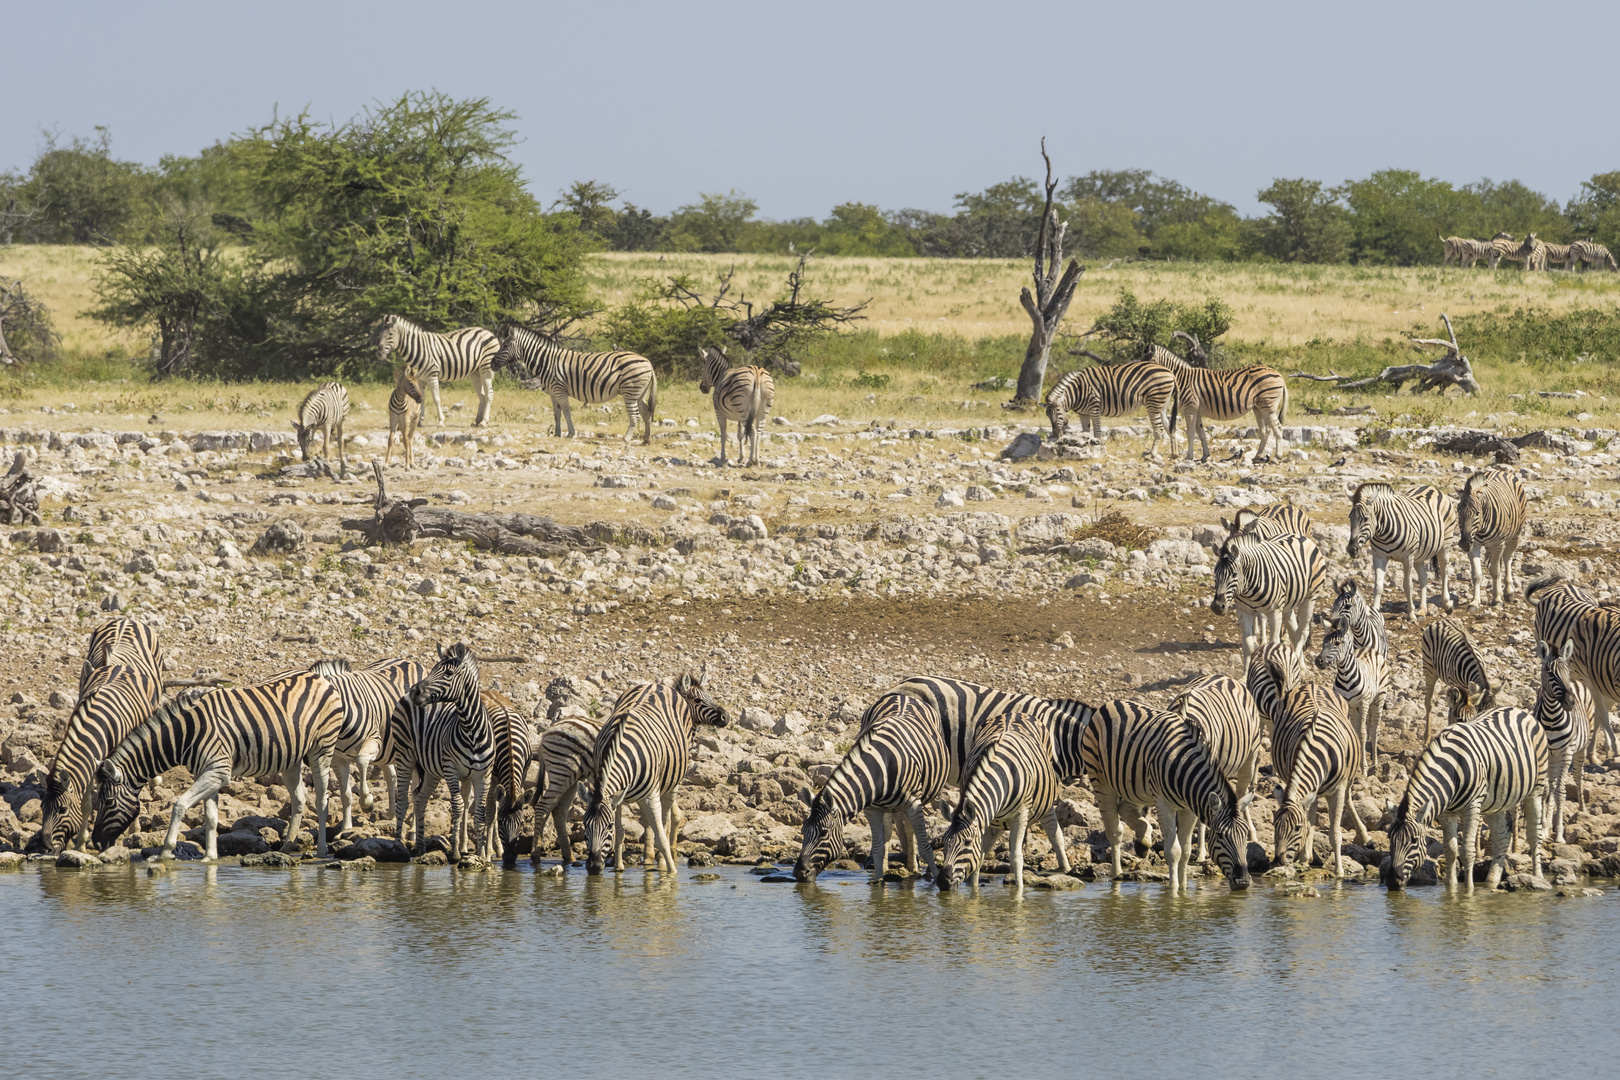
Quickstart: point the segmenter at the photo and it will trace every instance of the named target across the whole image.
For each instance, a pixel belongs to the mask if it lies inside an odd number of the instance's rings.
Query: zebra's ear
[[[447,651],[442,642],[437,644],[437,655],[440,660],[446,659],[447,655]]]
[[[1574,642],[1572,638],[1566,641],[1560,653],[1561,658],[1566,661],[1572,658]]]
[[[1221,527],[1229,533],[1232,531],[1232,524],[1223,516],[1219,519],[1220,521]]]
[[[1551,651],[1550,647],[1545,640],[1539,640],[1536,651],[1538,659],[1544,661],[1548,658]]]
[[[1272,797],[1279,807],[1285,806],[1286,796],[1286,792],[1284,788],[1280,786],[1276,786],[1272,793]]]
[[[1240,811],[1246,810],[1254,801],[1254,793],[1252,788],[1237,800],[1237,809]]]

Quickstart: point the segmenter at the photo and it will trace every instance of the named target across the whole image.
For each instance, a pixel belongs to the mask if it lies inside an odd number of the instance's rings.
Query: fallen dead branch
[[[14,458],[11,468],[5,476],[0,478],[0,520],[9,525],[40,525],[39,502],[35,486],[35,478],[25,469],[26,453],[20,450]]]
[[[1414,392],[1419,393],[1431,389],[1443,392],[1448,387],[1455,386],[1471,396],[1481,391],[1466,355],[1462,354],[1448,316],[1441,313],[1450,339],[1411,339],[1417,345],[1437,345],[1448,349],[1447,355],[1432,364],[1391,365],[1385,368],[1377,375],[1364,377],[1342,376],[1335,373],[1320,375],[1302,372],[1291,373],[1288,378],[1337,383],[1340,389],[1358,389],[1382,383],[1397,391],[1408,382],[1415,382]]]

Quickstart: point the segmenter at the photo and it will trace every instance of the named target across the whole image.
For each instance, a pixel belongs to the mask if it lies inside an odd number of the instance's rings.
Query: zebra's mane
[[[326,382],[311,390],[302,400],[295,410],[296,424],[301,427],[305,425],[305,411],[316,397],[331,387],[339,384],[331,382]]]
[[[1393,486],[1385,481],[1369,481],[1361,484],[1355,489],[1352,498],[1352,503],[1359,503],[1370,506],[1394,494]]]
[[[311,663],[308,669],[311,673],[326,677],[341,675],[350,673],[353,669],[350,661],[343,658],[327,658]]]

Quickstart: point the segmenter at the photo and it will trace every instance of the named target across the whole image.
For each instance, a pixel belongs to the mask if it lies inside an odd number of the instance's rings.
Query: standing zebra
[[[723,349],[704,347],[699,351],[702,364],[699,388],[701,393],[711,393],[721,439],[720,463],[724,467],[727,457],[726,447],[728,423],[735,422],[738,427],[739,456],[745,458],[743,465],[758,465],[760,435],[774,401],[774,381],[766,369],[756,366],[730,367]]]
[[[1289,639],[1297,654],[1302,654],[1309,636],[1314,596],[1326,582],[1326,562],[1314,541],[1305,536],[1289,535],[1266,541],[1250,533],[1241,533],[1226,540],[1219,550],[1214,575],[1210,611],[1219,617],[1235,606],[1238,615],[1245,665],[1258,644],[1281,643],[1286,613]]]
[[[1500,232],[1490,240],[1479,240],[1457,237],[1441,237],[1444,248],[1442,267],[1454,261],[1462,268],[1471,268],[1481,259],[1488,260],[1494,269],[1498,258],[1494,244],[1501,240],[1511,240],[1511,233]]]
[[[907,694],[928,704],[938,719],[941,737],[948,754],[947,786],[959,784],[977,725],[992,716],[1018,711],[1027,711],[1046,716],[1053,724],[1061,717],[1073,717],[1082,727],[1095,711],[1091,704],[1071,699],[1051,699],[1007,691],[979,684],[938,676],[913,676],[884,693],[861,720],[863,727],[873,712],[883,707],[884,698],[896,694]]]
[[[1577,789],[1577,808],[1584,809],[1584,768],[1592,737],[1591,724],[1592,700],[1590,692],[1572,676],[1569,663],[1574,647],[1573,641],[1566,641],[1561,650],[1554,650],[1543,640],[1538,645],[1541,675],[1533,713],[1546,735],[1549,751],[1548,787],[1553,803],[1554,843],[1564,844],[1566,777],[1573,767]]]
[[[459,642],[448,649],[439,646],[437,663],[414,687],[395,722],[409,733],[408,769],[396,766],[396,821],[398,838],[404,843],[407,793],[414,793],[416,846],[424,844],[427,804],[442,779],[449,788],[451,825],[451,861],[460,862],[467,828],[467,808],[470,801],[472,821],[471,849],[476,853],[485,849],[485,792],[495,757],[495,729],[489,706],[481,689],[477,660],[469,647]],[[463,800],[463,785],[471,787],[471,800]]]
[[[526,721],[511,698],[486,687],[480,694],[491,719],[495,751],[490,783],[487,790],[486,820],[493,819],[498,827],[488,833],[482,856],[492,859],[499,853],[505,867],[515,866],[517,854],[514,849],[520,834],[524,787],[528,763],[533,752]]]
[[[388,404],[389,432],[384,465],[390,462],[396,431],[400,435],[406,469],[414,469],[414,440],[423,405],[423,396],[420,378],[401,368]]]
[[[548,819],[553,822],[563,866],[567,867],[572,861],[572,843],[568,827],[568,815],[580,786],[589,783],[593,748],[600,731],[600,725],[584,717],[561,717],[542,733],[539,742],[540,773],[534,793],[535,842],[531,852],[531,863],[539,869],[545,823]],[[623,863],[619,853],[621,842],[616,835],[616,863]]]
[[[1348,554],[1353,558],[1370,548],[1374,571],[1373,609],[1381,610],[1387,563],[1393,558],[1401,563],[1405,572],[1405,587],[1410,621],[1417,622],[1428,602],[1428,578],[1431,560],[1438,570],[1442,609],[1450,612],[1448,545],[1457,528],[1456,502],[1450,496],[1429,485],[1415,484],[1398,494],[1387,482],[1365,482],[1355,489],[1352,500]],[[1419,596],[1413,599],[1413,562],[1418,566]]]
[[[90,839],[97,767],[124,738],[150,716],[162,699],[161,649],[155,629],[131,619],[121,618],[106,621],[93,632],[81,677],[79,695],[47,777],[41,827],[31,845],[57,855],[71,843],[81,849]]]
[[[1376,649],[1388,664],[1388,633],[1385,617],[1368,603],[1356,580],[1351,576],[1338,582],[1336,595],[1329,612],[1330,623],[1342,619],[1347,619],[1354,646],[1359,650]]]
[[[1461,547],[1469,555],[1473,585],[1473,607],[1481,606],[1484,574],[1480,571],[1482,551],[1492,579],[1492,606],[1509,602],[1513,594],[1512,559],[1518,546],[1527,515],[1527,496],[1521,480],[1511,470],[1493,469],[1470,474],[1458,499],[1457,510]]]
[[[1477,695],[1480,706],[1488,709],[1494,706],[1494,691],[1485,670],[1482,657],[1461,621],[1449,616],[1432,621],[1423,631],[1420,641],[1422,675],[1426,683],[1424,737],[1425,744],[1430,740],[1432,711],[1436,684],[1442,682],[1447,686],[1461,689],[1471,697]]]
[[[945,890],[969,880],[977,892],[982,858],[992,850],[1000,830],[1007,829],[1013,884],[1023,890],[1023,843],[1031,822],[1047,818],[1055,804],[1059,782],[1054,766],[1051,728],[1042,717],[1022,712],[993,717],[978,726],[951,824],[945,833],[935,884]],[[1062,872],[1070,870],[1062,834],[1053,818],[1048,834]]]
[[[1227,529],[1229,539],[1243,533],[1250,533],[1261,539],[1277,539],[1288,535],[1309,536],[1313,524],[1307,512],[1288,503],[1277,503],[1257,509],[1245,507],[1238,510],[1230,522],[1224,517],[1220,519],[1223,527]]]
[[[404,361],[404,370],[428,387],[438,412],[440,426],[444,426],[445,416],[439,392],[440,383],[471,378],[480,397],[474,426],[486,426],[491,420],[493,389],[493,360],[501,345],[494,334],[481,327],[467,327],[444,333],[430,331],[397,314],[384,318],[378,334],[378,362],[387,366],[390,352],[396,352]]]
[[[402,703],[407,703],[412,687],[422,679],[426,671],[420,662],[401,659],[379,659],[357,670],[345,659],[330,659],[314,662],[308,670],[327,679],[338,693],[343,707],[343,723],[333,752],[342,804],[342,831],[353,828],[354,795],[350,783],[351,766],[358,782],[360,806],[369,813],[375,805],[368,780],[370,765],[380,762],[392,780],[397,751],[410,740],[400,738],[391,730],[397,716],[403,716]],[[394,783],[387,786],[396,816],[400,815]]]
[[[1571,253],[1571,245],[1543,242],[1544,254],[1544,270],[1546,265],[1555,264],[1562,268],[1569,268],[1573,261]]]
[[[1162,365],[1144,361],[1112,365],[1102,364],[1076,370],[1063,376],[1046,397],[1046,408],[1054,441],[1063,437],[1068,426],[1068,414],[1072,412],[1081,420],[1082,430],[1107,450],[1100,418],[1126,415],[1144,407],[1152,429],[1152,442],[1147,454],[1153,454],[1161,438],[1170,439],[1167,430],[1169,402],[1175,388],[1175,376]]]
[[[1571,243],[1569,253],[1569,264],[1572,271],[1580,271],[1586,268],[1604,268],[1620,271],[1620,264],[1605,246],[1589,239]]]
[[[1392,889],[1402,889],[1425,854],[1424,839],[1428,826],[1438,818],[1444,833],[1447,886],[1456,886],[1459,863],[1458,830],[1462,831],[1460,859],[1467,891],[1472,891],[1478,827],[1481,817],[1490,829],[1492,863],[1488,874],[1487,887],[1494,890],[1505,868],[1509,845],[1508,813],[1516,809],[1523,813],[1534,877],[1541,877],[1539,842],[1541,806],[1547,791],[1549,752],[1546,734],[1533,716],[1520,708],[1498,708],[1444,728],[1426,747],[1413,769],[1389,832],[1390,860],[1385,882]],[[1464,696],[1462,690],[1448,690],[1454,709]]]
[[[1570,661],[1571,670],[1593,696],[1595,726],[1604,732],[1607,752],[1612,757],[1620,754],[1610,716],[1612,704],[1620,699],[1620,609],[1612,600],[1597,604],[1587,590],[1549,575],[1531,583],[1525,590],[1526,598],[1536,605],[1534,631],[1537,641],[1561,651],[1565,643],[1573,640],[1574,648]]]
[[[1547,270],[1548,258],[1547,245],[1543,242],[1533,233],[1529,233],[1513,256],[1516,260],[1524,262],[1526,271]]]
[[[1491,269],[1496,270],[1504,258],[1523,263],[1527,260],[1528,253],[1523,244],[1515,240],[1510,233],[1500,232],[1490,241],[1491,251]]]
[[[916,849],[926,860],[928,877],[936,877],[936,866],[924,816],[924,805],[938,796],[951,770],[951,759],[934,709],[918,696],[889,691],[864,713],[856,740],[814,799],[802,830],[801,850],[792,872],[797,882],[815,881],[827,864],[844,856],[843,829],[849,820],[864,811],[871,827],[872,883],[881,882],[887,870],[887,840],[892,816],[909,823]]]
[[[1245,684],[1253,700],[1262,723],[1263,737],[1274,739],[1275,726],[1282,707],[1282,692],[1288,688],[1302,684],[1304,677],[1301,657],[1288,647],[1276,644],[1259,646],[1246,665]]]
[[[314,436],[317,432],[322,436],[323,459],[329,457],[330,446],[334,433],[340,449],[340,476],[346,476],[346,454],[344,448],[343,425],[349,411],[349,399],[345,388],[337,382],[327,382],[310,392],[298,406],[293,423],[303,461],[310,461]]]
[[[524,327],[509,327],[494,360],[497,367],[513,366],[522,370],[526,378],[539,380],[554,406],[554,436],[561,437],[563,420],[566,415],[569,439],[576,435],[569,399],[577,399],[586,404],[599,404],[622,396],[629,424],[624,438],[627,443],[633,436],[639,419],[644,428],[643,444],[650,444],[650,432],[657,405],[657,378],[650,361],[636,353],[627,351],[586,353],[569,350]]]
[[[280,774],[290,793],[291,812],[285,847],[296,850],[305,799],[302,765],[309,764],[314,779],[317,855],[327,857],[327,791],[329,770],[343,718],[342,701],[325,677],[305,672],[251,686],[184,694],[161,705],[110,753],[97,772],[100,807],[92,837],[104,849],[122,834],[139,812],[139,792],[150,778],[182,765],[193,774],[193,786],[176,798],[159,858],[172,858],[185,813],[199,801],[204,803],[206,859],[217,859],[218,795],[234,777],[252,778]]]
[[[1241,801],[1252,794],[1258,770],[1262,735],[1262,726],[1255,699],[1244,685],[1224,674],[1199,677],[1171,703],[1170,710],[1200,733],[1222,775],[1233,784]],[[1198,829],[1198,861],[1207,859],[1207,827],[1200,821]],[[1259,836],[1250,807],[1246,804],[1244,812],[1249,842],[1258,842]]]
[[[618,855],[614,848],[614,825],[620,806],[627,801],[639,803],[643,827],[650,831],[655,854],[651,870],[663,865],[671,875],[676,871],[675,856],[677,807],[676,787],[688,772],[693,725],[724,727],[730,722],[726,712],[709,695],[705,685],[706,670],[652,683],[637,684],[621,693],[613,713],[596,738],[592,755],[592,792],[584,823],[587,852],[587,875],[600,875],[609,854]]]
[[[1289,392],[1284,377],[1275,369],[1258,366],[1217,371],[1193,366],[1167,349],[1153,345],[1149,361],[1170,369],[1175,381],[1169,429],[1172,455],[1177,410],[1186,414],[1188,445],[1187,460],[1192,460],[1195,433],[1202,446],[1202,461],[1209,461],[1210,447],[1203,420],[1227,421],[1241,419],[1246,412],[1253,411],[1259,434],[1259,442],[1254,459],[1257,463],[1271,460],[1266,454],[1267,442],[1272,440],[1280,453],[1281,426],[1286,420]]]
[[[1349,615],[1334,619],[1333,629],[1325,636],[1322,649],[1316,660],[1317,669],[1334,673],[1333,691],[1345,701],[1354,715],[1354,726],[1363,744],[1363,775],[1376,768],[1382,705],[1391,685],[1391,676],[1385,651],[1379,648],[1375,636],[1367,647],[1358,646]]]

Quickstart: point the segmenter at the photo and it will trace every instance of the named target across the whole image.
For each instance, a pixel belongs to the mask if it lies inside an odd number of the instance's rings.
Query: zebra
[[[1514,239],[1510,233],[1500,232],[1490,241],[1491,251],[1491,259],[1490,266],[1492,270],[1497,269],[1504,258],[1524,263],[1528,256],[1528,252],[1522,243]]]
[[[1338,583],[1335,597],[1329,611],[1330,623],[1346,618],[1356,650],[1374,649],[1388,662],[1388,632],[1385,617],[1368,603],[1357,581],[1352,577],[1346,577]]]
[[[542,733],[539,742],[540,773],[533,797],[535,828],[535,839],[530,858],[536,869],[540,864],[541,842],[546,820],[553,821],[564,868],[572,861],[572,844],[568,826],[568,815],[581,784],[589,784],[592,752],[602,726],[584,717],[561,717]],[[622,856],[617,855],[622,842],[616,838],[616,862],[622,863]]]
[[[1512,257],[1524,263],[1526,271],[1547,271],[1548,257],[1547,245],[1538,239],[1535,233],[1529,233]]]
[[[390,464],[396,431],[400,435],[406,469],[414,469],[414,440],[423,407],[423,394],[420,378],[405,369],[400,369],[388,403],[389,431],[384,465]]]
[[[1569,253],[1569,266],[1572,271],[1580,271],[1586,268],[1601,268],[1605,266],[1609,269],[1620,271],[1620,264],[1605,246],[1590,239],[1571,243]]]
[[[1589,690],[1593,699],[1595,726],[1603,731],[1609,757],[1620,755],[1610,716],[1612,703],[1620,699],[1620,607],[1613,601],[1597,603],[1584,588],[1548,575],[1526,586],[1525,597],[1536,605],[1534,632],[1537,642],[1545,641],[1552,649],[1561,650],[1566,642],[1574,641],[1574,648],[1570,661],[1571,671]]]
[[[676,870],[674,855],[678,827],[675,789],[688,772],[693,725],[724,727],[730,722],[727,712],[708,694],[705,669],[658,682],[637,684],[621,693],[611,717],[598,734],[592,750],[592,792],[585,819],[588,876],[601,875],[608,854],[615,854],[613,826],[620,807],[626,801],[639,802],[643,826],[650,831],[655,854],[651,870],[663,864],[672,875]]]
[[[1553,803],[1552,817],[1555,843],[1564,844],[1566,777],[1573,768],[1577,789],[1577,807],[1584,810],[1584,768],[1591,742],[1592,696],[1584,685],[1573,678],[1569,663],[1574,647],[1574,641],[1566,641],[1561,650],[1554,650],[1544,640],[1537,643],[1541,675],[1533,713],[1546,735],[1549,751],[1548,787]]]
[[[161,703],[163,683],[159,640],[155,629],[131,619],[121,618],[106,621],[92,633],[80,683],[79,695],[47,777],[41,827],[29,846],[58,855],[71,843],[81,849],[89,840],[93,816],[97,766]]]
[[[1245,686],[1254,701],[1261,722],[1263,738],[1273,738],[1277,717],[1280,713],[1282,692],[1292,686],[1300,685],[1304,678],[1302,658],[1290,648],[1277,644],[1269,644],[1257,647],[1245,668]]]
[[[172,858],[185,814],[199,801],[204,803],[205,858],[217,859],[218,795],[233,778],[281,775],[290,793],[291,812],[285,847],[295,851],[306,797],[302,766],[307,763],[313,773],[318,857],[327,857],[327,789],[330,766],[344,718],[341,698],[326,679],[308,671],[250,686],[185,693],[162,704],[109,754],[96,771],[100,806],[92,838],[103,850],[121,835],[138,814],[140,789],[149,779],[180,765],[192,772],[193,786],[176,797],[158,858]]]
[[[1549,752],[1547,736],[1533,715],[1521,709],[1503,706],[1446,727],[1424,749],[1413,769],[1389,831],[1390,857],[1384,883],[1391,889],[1402,889],[1425,854],[1424,839],[1428,826],[1438,819],[1444,834],[1447,886],[1456,886],[1459,861],[1458,830],[1462,832],[1460,857],[1467,891],[1472,891],[1479,819],[1490,828],[1491,862],[1486,886],[1494,890],[1504,871],[1509,847],[1508,813],[1516,809],[1522,812],[1534,877],[1541,877],[1539,842],[1541,806],[1547,792]],[[1447,693],[1455,710],[1463,703],[1464,692],[1453,687]]]
[[[938,876],[924,816],[924,806],[938,796],[951,771],[952,756],[941,734],[941,723],[934,708],[920,696],[891,691],[880,697],[863,715],[856,740],[814,798],[801,832],[801,849],[792,874],[800,882],[814,882],[828,863],[844,856],[843,827],[853,816],[865,812],[871,828],[872,848],[871,882],[881,882],[887,870],[887,842],[892,816],[909,823],[916,851],[922,853],[930,879]]]
[[[1382,705],[1391,688],[1391,674],[1385,652],[1377,647],[1376,640],[1367,648],[1358,647],[1349,616],[1342,616],[1334,621],[1333,628],[1325,635],[1322,648],[1315,662],[1318,669],[1334,673],[1333,691],[1345,701],[1354,715],[1353,725],[1363,744],[1363,776],[1376,768]]]
[[[1486,673],[1482,657],[1461,621],[1448,616],[1434,621],[1424,628],[1420,641],[1422,678],[1426,681],[1425,699],[1424,744],[1430,740],[1434,696],[1437,683],[1462,689],[1467,693],[1477,690],[1481,706],[1488,709],[1495,705],[1495,692]]]
[[[311,664],[308,670],[329,680],[341,699],[344,717],[333,755],[342,803],[342,831],[353,828],[354,795],[349,781],[352,767],[357,778],[361,808],[369,813],[374,805],[368,778],[371,764],[382,763],[389,781],[394,781],[396,754],[409,741],[398,738],[392,728],[414,685],[424,677],[425,667],[417,661],[401,659],[380,659],[355,670],[346,659],[326,659]],[[395,799],[395,783],[387,782],[391,800]],[[397,818],[399,806],[391,806]]]
[[[1238,510],[1230,522],[1224,517],[1220,518],[1222,526],[1227,530],[1229,539],[1243,533],[1250,533],[1262,539],[1277,539],[1288,535],[1310,536],[1312,524],[1309,514],[1304,510],[1287,503],[1278,503],[1256,509],[1245,507]]]
[[[340,453],[340,476],[346,476],[346,454],[344,448],[343,425],[349,411],[349,402],[346,389],[339,383],[327,382],[310,392],[297,407],[293,424],[297,436],[302,460],[309,463],[314,436],[319,432],[323,441],[322,459],[329,458],[330,444],[335,433]]]
[[[1193,825],[1202,819],[1214,832],[1215,860],[1235,891],[1250,885],[1245,849],[1247,830],[1239,815],[1246,810],[1252,797],[1242,799],[1222,773],[1199,729],[1176,716],[1134,701],[1118,700],[1099,708],[1079,737],[1079,754],[1085,773],[1090,779],[1113,854],[1115,877],[1121,872],[1120,811],[1156,804],[1172,892],[1186,889]]]
[[[496,367],[512,366],[521,370],[527,379],[536,379],[552,399],[554,414],[554,435],[561,438],[563,419],[566,415],[569,439],[576,436],[569,399],[578,399],[585,404],[599,404],[622,396],[629,424],[624,440],[631,441],[639,418],[644,427],[643,445],[648,444],[657,405],[657,378],[650,360],[631,351],[584,353],[567,349],[524,327],[508,327],[495,358]]]
[[[1162,365],[1145,361],[1111,365],[1100,364],[1076,370],[1064,375],[1047,395],[1045,405],[1054,441],[1062,438],[1068,427],[1068,415],[1071,411],[1081,420],[1082,432],[1088,432],[1094,441],[1106,447],[1100,418],[1123,416],[1145,407],[1152,430],[1152,441],[1147,454],[1153,455],[1161,438],[1170,439],[1167,430],[1169,402],[1175,388],[1175,375]]]
[[[1469,555],[1473,585],[1472,607],[1481,606],[1484,576],[1481,565],[1482,552],[1492,580],[1491,607],[1510,602],[1513,596],[1512,559],[1518,546],[1527,516],[1527,499],[1525,489],[1519,478],[1511,470],[1493,469],[1470,474],[1458,498],[1457,511],[1461,547]]]
[[[440,384],[470,377],[480,397],[474,426],[487,426],[492,419],[493,383],[493,362],[501,344],[493,333],[481,327],[467,327],[444,333],[430,331],[399,315],[388,315],[383,321],[378,333],[378,359],[380,365],[386,365],[391,351],[399,354],[404,360],[404,370],[428,387],[438,413],[440,427],[444,426],[445,414],[439,391]]]
[[[1249,411],[1253,411],[1259,433],[1259,443],[1253,460],[1257,463],[1271,460],[1265,453],[1269,439],[1280,453],[1281,426],[1285,421],[1290,392],[1281,373],[1272,368],[1257,366],[1217,371],[1194,366],[1167,349],[1154,344],[1148,361],[1170,369],[1175,381],[1169,425],[1169,441],[1174,455],[1174,433],[1177,411],[1186,413],[1188,446],[1187,460],[1192,460],[1195,433],[1201,442],[1203,463],[1210,459],[1210,447],[1204,420],[1228,421],[1240,419]]]
[[[1409,621],[1418,622],[1427,603],[1430,562],[1434,563],[1440,579],[1441,609],[1450,613],[1448,542],[1457,531],[1456,500],[1430,485],[1416,484],[1397,494],[1387,482],[1365,482],[1355,489],[1352,499],[1348,553],[1353,559],[1370,548],[1374,571],[1373,609],[1381,610],[1387,564],[1392,558],[1400,561],[1404,569]],[[1413,600],[1413,563],[1417,562],[1420,596]]]
[[[515,866],[517,854],[514,848],[519,838],[527,766],[533,751],[526,721],[512,700],[494,689],[484,688],[480,695],[490,716],[494,735],[494,758],[490,783],[487,790],[486,820],[495,820],[496,828],[486,833],[486,844],[480,854],[487,859],[495,858],[497,843],[504,867]]]
[[[935,882],[942,891],[960,885],[966,878],[977,892],[982,858],[992,850],[999,831],[1007,830],[1014,887],[1022,891],[1024,864],[1023,851],[1025,836],[1031,822],[1048,818],[1056,802],[1059,780],[1054,766],[1052,732],[1044,718],[1025,711],[995,716],[978,725],[951,824],[945,832]],[[1052,817],[1048,835],[1062,872],[1070,869],[1061,832]]]
[[[1244,685],[1223,674],[1197,678],[1171,704],[1169,709],[1185,723],[1197,728],[1222,774],[1230,781],[1241,799],[1253,792],[1258,771],[1263,730],[1255,699]],[[1201,820],[1198,827],[1198,861],[1208,858],[1207,827]],[[1259,837],[1250,806],[1244,806],[1249,842],[1258,842]]]
[[[774,381],[767,370],[758,366],[731,367],[723,349],[704,347],[699,353],[701,361],[700,393],[713,393],[713,403],[721,437],[720,463],[724,467],[727,457],[726,445],[728,423],[735,422],[738,427],[739,455],[746,458],[744,465],[758,465],[760,435],[774,401]]]
[[[1491,264],[1494,269],[1496,256],[1494,245],[1497,240],[1511,239],[1511,234],[1500,232],[1490,240],[1479,240],[1457,237],[1441,237],[1444,248],[1442,267],[1454,261],[1462,268],[1472,268],[1480,259],[1493,260]]]
[[[484,851],[485,793],[495,757],[495,728],[489,705],[481,689],[477,659],[467,645],[459,643],[437,649],[438,660],[402,702],[393,722],[410,744],[402,748],[404,761],[396,765],[395,817],[398,838],[405,843],[405,813],[414,793],[416,847],[424,846],[427,804],[442,779],[449,788],[452,831],[450,857],[455,863],[461,861],[469,802],[472,816],[472,852]],[[463,801],[463,785],[471,788],[471,799]]]
[[[1296,652],[1302,655],[1309,637],[1314,597],[1326,582],[1326,562],[1315,542],[1306,536],[1288,535],[1267,541],[1247,532],[1229,538],[1220,546],[1213,576],[1212,613],[1220,617],[1233,607],[1238,614],[1245,665],[1258,644],[1281,643],[1286,615],[1289,640]]]
[[[1573,261],[1571,253],[1571,245],[1543,242],[1544,256],[1544,270],[1547,264],[1556,264],[1562,268],[1568,269]]]

